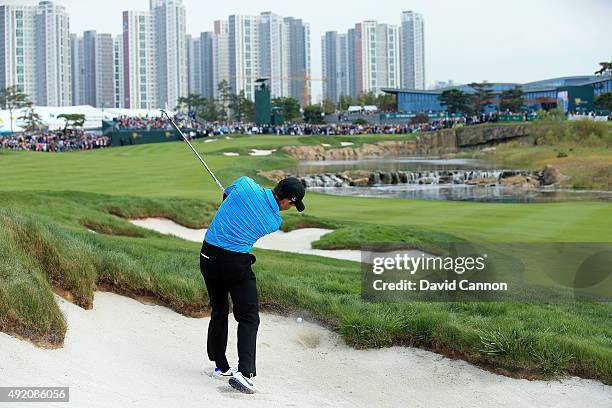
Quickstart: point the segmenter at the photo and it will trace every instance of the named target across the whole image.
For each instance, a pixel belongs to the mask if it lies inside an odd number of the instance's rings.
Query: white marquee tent
[[[63,107],[54,107],[38,106],[34,107],[35,112],[40,116],[44,125],[51,129],[59,129],[65,127],[65,120],[57,117],[62,114],[81,114],[85,115],[84,130],[102,129],[102,120],[110,120],[118,116],[143,117],[147,116],[152,117],[158,117],[162,113],[158,110],[130,109],[116,109],[112,108],[100,109],[87,105]],[[11,132],[11,116],[9,110],[0,110],[0,134]],[[13,131],[18,132],[23,131],[24,122],[20,118],[26,113],[26,109],[20,109],[13,112],[12,118],[13,124]]]

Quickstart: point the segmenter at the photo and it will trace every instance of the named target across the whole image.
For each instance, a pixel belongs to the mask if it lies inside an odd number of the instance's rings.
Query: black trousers
[[[205,281],[211,304],[211,317],[208,330],[207,345],[207,351],[209,359],[215,362],[217,367],[224,371],[230,369],[226,356],[228,333],[229,294],[232,300],[234,317],[238,323],[238,340],[237,344],[239,360],[238,371],[248,378],[256,375],[256,341],[259,322],[259,302],[255,276],[250,265],[255,262],[255,257],[251,254],[228,251],[204,242],[200,256],[200,269]]]

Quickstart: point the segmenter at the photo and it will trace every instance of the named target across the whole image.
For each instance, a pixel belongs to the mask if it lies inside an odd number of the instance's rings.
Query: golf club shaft
[[[208,166],[184,134],[165,110],[161,110],[162,113],[166,115],[166,116],[170,121],[174,128],[177,130],[199,160],[204,166],[216,183],[219,188],[224,192],[224,188],[222,185]]]

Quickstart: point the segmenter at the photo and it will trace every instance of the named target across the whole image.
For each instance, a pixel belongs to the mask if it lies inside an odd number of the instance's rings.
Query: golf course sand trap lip
[[[311,243],[318,240],[322,236],[334,230],[315,228],[304,228],[288,232],[278,231],[262,238],[256,242],[255,247],[265,249],[271,249],[295,253],[315,255],[339,259],[357,261],[361,261],[361,251],[357,250],[330,250],[312,249]],[[165,234],[173,235],[186,240],[197,242],[202,242],[206,229],[193,229],[182,226],[171,220],[160,218],[145,218],[147,219],[130,220],[131,223],[138,226]],[[414,255],[420,255],[421,251],[414,251]]]
[[[258,337],[256,384],[262,393],[251,395],[239,394],[225,382],[210,377],[211,363],[206,359],[205,340],[208,318],[188,318],[161,306],[149,306],[129,298],[106,292],[96,292],[93,309],[85,310],[57,296],[56,300],[65,316],[68,326],[63,349],[39,349],[28,342],[0,333],[0,386],[70,386],[70,403],[45,403],[44,407],[144,407],[151,408],[177,406],[188,408],[217,406],[240,407],[484,407],[610,407],[612,403],[612,388],[591,380],[572,378],[561,381],[529,381],[495,375],[459,360],[452,360],[424,350],[400,347],[368,350],[357,350],[347,347],[337,334],[307,321],[298,324],[295,318],[262,314]],[[231,364],[236,364],[236,323],[230,315],[228,355]]]

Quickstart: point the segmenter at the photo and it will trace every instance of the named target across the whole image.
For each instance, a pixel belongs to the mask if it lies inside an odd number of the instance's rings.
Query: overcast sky
[[[187,33],[194,34],[212,30],[212,21],[226,18],[231,14],[258,14],[264,11],[301,18],[311,25],[312,76],[321,76],[321,35],[330,30],[345,32],[357,22],[367,20],[399,25],[402,10],[413,10],[424,15],[425,24],[426,84],[431,84],[436,80],[453,80],[460,83],[485,80],[493,82],[522,82],[567,75],[590,74],[597,69],[599,61],[612,61],[612,0],[413,0],[402,2],[395,0],[221,0],[184,0],[187,17]],[[68,8],[71,32],[80,33],[89,29],[116,34],[121,33],[121,11],[126,10],[148,10],[149,0],[55,0]],[[37,3],[24,0],[21,3]]]

